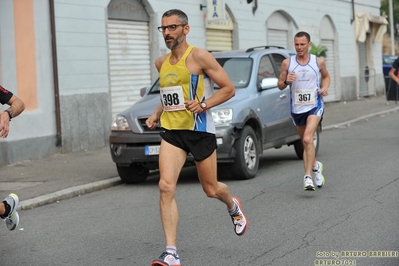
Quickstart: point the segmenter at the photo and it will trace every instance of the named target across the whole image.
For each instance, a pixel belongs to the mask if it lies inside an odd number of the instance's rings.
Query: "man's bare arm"
[[[235,89],[230,79],[225,71],[216,60],[208,51],[201,49],[197,48],[193,54],[193,59],[198,63],[200,68],[218,85],[220,89],[215,92],[209,99],[206,99],[207,109],[218,105],[230,99],[235,95]]]
[[[24,102],[14,95],[13,95],[7,104],[10,105],[10,108],[7,109],[10,109],[12,111],[13,115],[13,117],[15,117],[22,113],[24,111],[25,107],[25,106]]]
[[[330,76],[328,70],[327,71],[325,60],[322,58],[318,58],[318,63],[320,67],[321,77],[322,75],[321,87],[318,92],[320,94],[324,96],[327,96],[328,94],[328,90],[330,83]]]
[[[289,59],[284,59],[282,63],[281,70],[280,69],[280,74],[278,82],[278,88],[281,90],[285,89],[287,86],[288,85],[283,82],[285,81],[287,77],[288,67]]]
[[[146,121],[146,125],[147,125],[149,129],[155,129],[159,121],[161,115],[163,111],[163,107],[161,102],[153,113]],[[155,64],[156,67],[158,71],[159,72],[162,65],[165,59],[166,59],[166,55],[164,56],[162,56],[156,59]]]
[[[394,68],[392,67],[389,72],[389,77],[397,83],[399,83],[399,79],[397,78],[395,74],[396,68]]]
[[[25,108],[25,103],[16,96],[14,94],[9,101],[6,103],[11,106],[7,109],[12,112],[12,116],[15,117],[22,113]],[[9,125],[10,117],[8,113],[8,112],[3,111],[0,115],[0,136],[1,138],[5,138],[8,136],[9,132]]]

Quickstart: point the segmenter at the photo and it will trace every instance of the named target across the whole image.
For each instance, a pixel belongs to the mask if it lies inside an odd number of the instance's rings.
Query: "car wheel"
[[[236,152],[235,162],[232,164],[231,171],[233,178],[238,179],[250,179],[254,177],[257,173],[259,165],[259,154],[258,149],[259,149],[256,135],[253,129],[249,126],[245,126],[242,131],[240,138],[237,139],[234,145]]]
[[[124,166],[116,165],[118,173],[121,179],[124,183],[131,184],[139,183],[144,182],[147,178],[149,174],[149,169],[145,167],[140,164],[136,164],[132,163],[129,167]]]
[[[294,142],[294,147],[296,154],[299,159],[303,159],[304,147],[301,139],[298,140]],[[320,136],[320,126],[319,126],[316,131],[313,138],[313,141],[315,149],[315,155],[317,155],[319,147],[320,141],[319,134]]]

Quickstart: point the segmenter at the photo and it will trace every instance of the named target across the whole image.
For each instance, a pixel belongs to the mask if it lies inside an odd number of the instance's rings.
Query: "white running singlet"
[[[316,92],[320,87],[319,80],[320,82],[320,69],[318,65],[317,58],[314,54],[310,54],[309,61],[304,66],[298,63],[296,55],[290,57],[288,72],[289,73],[295,72],[296,76],[296,80],[292,82],[290,86],[291,104],[291,112],[297,114],[304,113],[316,107],[322,108],[323,104],[322,97]]]

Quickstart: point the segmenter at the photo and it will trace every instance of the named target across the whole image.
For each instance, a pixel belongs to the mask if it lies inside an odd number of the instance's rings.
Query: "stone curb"
[[[399,109],[399,107],[395,107],[395,108],[374,113],[363,116],[344,122],[331,125],[323,127],[322,128],[323,131],[328,130],[341,128],[349,125],[353,123],[368,119],[373,117],[391,113],[393,112],[397,112]]]
[[[122,184],[122,180],[118,177],[114,177],[109,179],[95,182],[83,185],[77,186],[72,187],[65,189],[52,193],[27,200],[21,201],[19,205],[18,210],[26,210],[31,209],[59,201],[82,195],[111,187]]]

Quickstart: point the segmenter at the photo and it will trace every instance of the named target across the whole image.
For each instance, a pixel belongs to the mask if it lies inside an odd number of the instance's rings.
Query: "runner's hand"
[[[159,119],[158,117],[155,113],[153,114],[147,119],[145,123],[146,123],[147,127],[151,130],[155,129],[157,126]]]
[[[328,94],[328,88],[322,88],[318,90],[318,94],[323,96],[327,96]]]
[[[8,136],[9,130],[9,116],[7,112],[3,112],[1,113],[0,114],[0,137],[2,138],[6,138]]]
[[[185,101],[185,105],[186,109],[194,113],[199,113],[203,112],[203,110],[199,102],[195,100],[191,100],[189,101]]]

